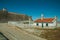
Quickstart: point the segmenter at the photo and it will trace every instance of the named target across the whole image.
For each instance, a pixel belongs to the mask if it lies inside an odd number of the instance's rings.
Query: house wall
[[[46,26],[46,23],[43,23],[43,26],[46,27],[50,27],[48,28],[55,27],[56,27],[56,21],[52,22],[54,23],[48,23],[48,26]],[[38,23],[38,27],[42,27],[42,23]],[[33,25],[37,27],[37,23],[33,23]]]

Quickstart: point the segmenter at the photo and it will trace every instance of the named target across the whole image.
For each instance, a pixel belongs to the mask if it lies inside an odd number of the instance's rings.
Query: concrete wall
[[[16,23],[18,22],[14,21],[8,21],[8,25],[16,26]]]
[[[16,26],[22,28],[26,28],[35,27],[31,24],[33,23],[29,24],[30,23],[26,24],[22,23],[24,22],[16,21],[10,21],[9,20],[8,25]]]

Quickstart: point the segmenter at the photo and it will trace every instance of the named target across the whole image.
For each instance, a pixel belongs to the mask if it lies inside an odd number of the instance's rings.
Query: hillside
[[[0,10],[0,21],[18,21],[29,20],[30,17],[31,19],[31,20],[33,19],[29,16],[24,14],[18,14],[13,12],[9,12],[6,10]]]

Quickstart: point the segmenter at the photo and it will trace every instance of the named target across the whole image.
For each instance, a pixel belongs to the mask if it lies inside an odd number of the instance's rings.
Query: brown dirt
[[[40,37],[44,38],[48,40],[60,40],[60,29],[55,29],[57,30],[45,30],[41,33]]]

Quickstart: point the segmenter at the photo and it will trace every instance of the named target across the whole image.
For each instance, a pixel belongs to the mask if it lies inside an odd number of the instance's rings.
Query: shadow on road
[[[4,35],[4,34],[0,32],[0,40],[10,40],[5,36]]]

